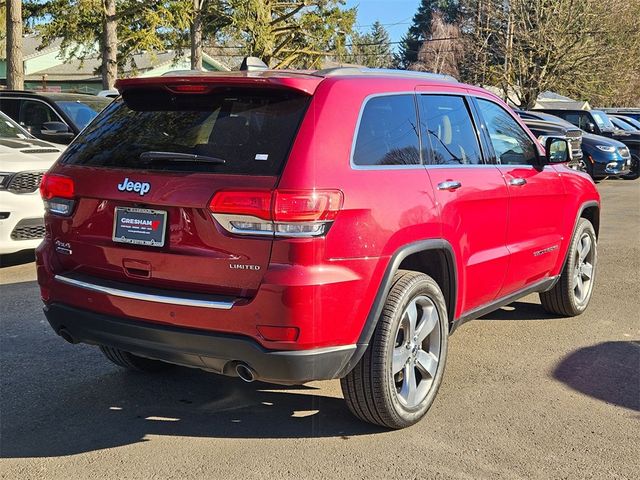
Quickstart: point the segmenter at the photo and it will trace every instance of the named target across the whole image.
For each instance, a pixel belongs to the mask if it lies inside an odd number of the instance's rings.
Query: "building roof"
[[[102,65],[97,53],[83,60],[69,59],[66,63],[61,54],[62,39],[55,39],[48,47],[41,48],[41,37],[37,35],[28,35],[23,38],[23,47],[24,61],[30,61],[30,70],[25,77],[25,81],[41,81],[45,74],[47,81],[99,81],[101,77],[97,73]],[[176,51],[171,50],[162,52],[142,52],[131,56],[127,60],[123,76],[130,76],[143,74],[158,69],[167,69],[178,62],[183,65],[190,60],[190,52],[185,52],[183,56]],[[203,61],[208,68],[222,71],[230,70],[225,64],[203,52]],[[38,59],[45,56],[46,60]]]
[[[54,51],[59,50],[62,42],[61,38],[56,39],[49,45],[45,48],[39,49],[41,45],[41,37],[37,35],[28,35],[23,37],[23,59],[26,60]]]

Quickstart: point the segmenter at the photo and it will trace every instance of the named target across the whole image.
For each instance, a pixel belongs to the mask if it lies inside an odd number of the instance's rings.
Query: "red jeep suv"
[[[41,192],[46,204],[46,238],[37,251],[38,280],[47,318],[56,333],[69,342],[95,344],[114,364],[147,372],[175,363],[244,379],[289,384],[340,378],[347,405],[359,419],[399,429],[417,422],[432,404],[443,375],[449,334],[460,324],[537,291],[545,310],[566,317],[585,311],[594,285],[600,197],[588,175],[566,168],[570,153],[565,139],[547,138],[545,149],[501,100],[481,89],[432,74],[347,68],[313,72],[279,71],[211,73],[119,80],[121,96],[96,117],[74,141],[42,181]]]

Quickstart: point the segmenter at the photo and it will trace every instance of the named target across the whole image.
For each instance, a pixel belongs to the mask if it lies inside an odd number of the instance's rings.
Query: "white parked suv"
[[[36,248],[44,236],[44,206],[38,190],[43,175],[51,166],[62,152],[64,147],[37,139],[0,111],[0,255]]]

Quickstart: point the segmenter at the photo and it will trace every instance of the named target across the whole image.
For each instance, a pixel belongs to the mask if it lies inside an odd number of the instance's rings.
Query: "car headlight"
[[[0,172],[0,190],[6,190],[7,187],[10,182],[12,175],[13,177],[13,172]]]
[[[602,145],[596,145],[596,149],[597,148],[602,151],[609,153],[611,153],[615,152],[616,148],[614,146]]]

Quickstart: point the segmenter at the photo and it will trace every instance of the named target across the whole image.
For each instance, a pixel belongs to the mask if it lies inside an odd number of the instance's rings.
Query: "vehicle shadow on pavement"
[[[0,255],[0,268],[11,267],[33,262],[35,261],[35,251],[32,249],[28,250],[23,250],[15,253],[9,254]]]
[[[246,384],[240,380],[185,368],[176,367],[162,374],[146,375],[122,371],[103,365],[108,374],[97,375],[95,379],[79,380],[76,376],[81,368],[56,379],[39,378],[36,383],[39,392],[4,391],[3,395],[15,395],[15,413],[4,411],[1,429],[0,458],[15,458],[62,456],[149,441],[148,436],[168,436],[260,439],[265,438],[348,437],[356,435],[379,433],[385,430],[358,421],[351,415],[342,399],[317,394],[317,387],[285,387],[259,383]]]
[[[559,317],[546,312],[539,303],[529,303],[521,301],[516,301],[512,303],[479,318],[482,320],[543,320],[558,319]]]
[[[554,370],[553,377],[577,391],[606,402],[640,412],[640,341],[611,341],[580,349],[566,356]]]

